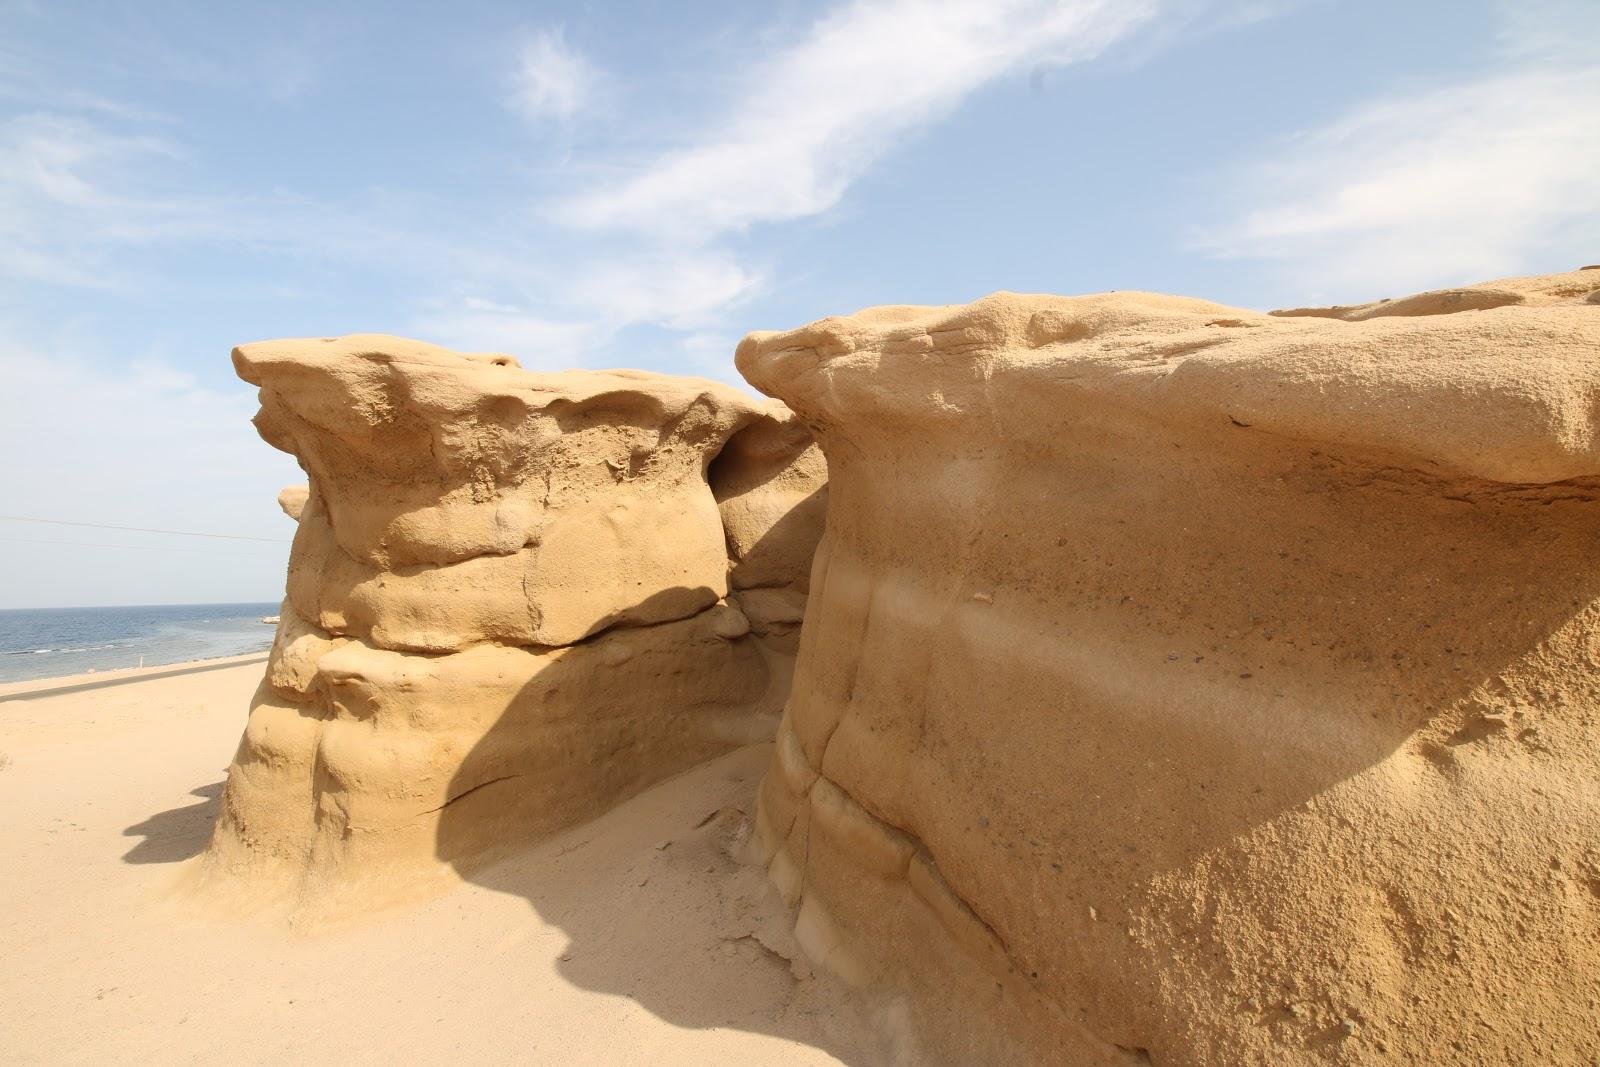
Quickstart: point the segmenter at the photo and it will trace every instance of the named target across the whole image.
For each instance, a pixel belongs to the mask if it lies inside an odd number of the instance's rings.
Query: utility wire
[[[154,551],[160,551],[227,556],[235,558],[254,558],[242,553],[217,551],[179,546],[126,545],[107,543],[92,543],[38,539],[0,537],[0,542],[77,547],[89,547]]]
[[[290,539],[271,538],[161,529],[131,527],[115,525],[4,515],[0,515],[0,520],[81,527],[184,536],[290,544]]]

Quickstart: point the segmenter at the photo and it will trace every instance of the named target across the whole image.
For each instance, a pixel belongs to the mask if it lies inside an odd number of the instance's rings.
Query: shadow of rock
[[[570,942],[554,964],[560,975],[577,987],[627,998],[674,1026],[693,1029],[734,1028],[812,1046],[856,1067],[885,1062],[877,1038],[868,1037],[859,1003],[850,1004],[838,982],[811,974],[790,935],[792,917],[760,868],[745,860],[754,820],[756,791],[772,747],[761,743],[736,750],[657,785],[592,820],[488,865],[456,860],[455,867],[472,883],[524,898],[541,920],[563,930]],[[452,833],[448,819],[441,824],[441,839]]]
[[[460,759],[446,805],[437,812],[435,855],[471,883],[526,899],[540,920],[564,930],[571,944],[554,965],[573,986],[627,998],[674,1026],[693,1029],[733,1028],[809,1045],[859,1067],[885,1061],[862,1050],[883,1042],[866,1036],[859,1004],[849,1003],[837,981],[812,974],[792,936],[793,917],[759,865],[752,863],[756,789],[770,759],[775,693],[739,692],[742,674],[718,670],[691,628],[662,626],[612,629],[565,650],[517,690],[504,693],[501,713]],[[741,662],[760,647],[754,636],[712,639]],[[502,765],[507,753],[517,753],[525,774],[512,779]],[[768,668],[746,667],[760,677],[788,656],[761,654]],[[582,703],[564,705],[553,694],[584,693]],[[530,786],[527,768],[541,771]],[[787,669],[775,683],[787,689]]]
[[[189,859],[201,853],[209,841],[218,810],[225,782],[219,781],[190,791],[191,795],[201,798],[200,802],[160,812],[139,823],[124,829],[123,836],[144,837],[121,858],[129,864],[172,863]]]

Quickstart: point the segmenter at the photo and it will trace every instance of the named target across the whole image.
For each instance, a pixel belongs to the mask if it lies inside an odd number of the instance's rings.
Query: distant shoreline
[[[101,687],[266,661],[269,652],[264,650],[232,656],[207,658],[145,667],[118,668],[0,684],[0,704],[10,700],[52,695],[69,691]]]
[[[253,609],[262,605],[278,606],[282,600],[282,596],[259,601],[199,602],[182,602],[155,604],[73,605],[66,606],[0,607],[0,614],[36,612],[110,611],[123,611],[186,608],[229,608],[248,607]]]
[[[129,668],[174,666],[201,660],[260,653],[270,648],[282,601],[253,603],[87,608],[15,609],[0,611],[0,685],[62,679],[84,674],[124,673]]]

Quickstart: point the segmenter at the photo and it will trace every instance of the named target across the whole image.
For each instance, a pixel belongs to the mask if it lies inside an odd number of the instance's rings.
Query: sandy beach
[[[0,1027],[8,1063],[436,1062],[466,1054],[478,1062],[815,1064],[858,1062],[866,1049],[827,983],[792,973],[783,908],[758,871],[733,858],[770,746],[747,747],[655,787],[590,823],[558,835],[419,904],[312,929],[268,912],[248,918],[196,902],[185,884],[210,835],[225,774],[262,668],[259,657],[146,670],[135,677],[84,676],[0,688],[0,849],[7,857],[0,936]]]

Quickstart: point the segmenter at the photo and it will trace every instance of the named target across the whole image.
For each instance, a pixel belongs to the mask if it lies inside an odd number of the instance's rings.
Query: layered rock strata
[[[759,562],[757,588],[802,599],[821,516],[790,505],[815,493],[823,470],[805,429],[779,404],[759,403],[714,382],[629,371],[530,374],[506,356],[466,355],[392,336],[359,336],[246,344],[233,353],[238,373],[261,389],[257,429],[268,442],[295,455],[311,478],[305,493],[286,490],[279,503],[298,521],[278,635],[230,775],[206,869],[213,875],[279,876],[304,898],[401,894],[446,862],[463,866],[593,815],[644,786],[742,743],[770,737],[788,685],[786,618],[756,627],[730,594],[729,578]]]
[[[830,500],[795,677],[757,819],[773,879],[798,908],[797,933],[812,954],[860,984],[913,991],[929,1061],[1182,1064],[1591,1062],[1600,1049],[1600,479],[1600,272],[1579,271],[1352,309],[1272,316],[1192,299],[1128,292],[1070,298],[997,294],[965,307],[884,307],[743,341],[739,369],[811,426],[828,458]]]

